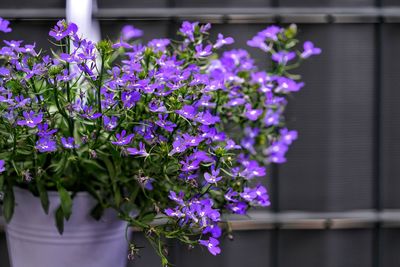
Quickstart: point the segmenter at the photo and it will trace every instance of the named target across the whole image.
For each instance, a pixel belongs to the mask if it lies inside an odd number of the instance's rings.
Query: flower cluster
[[[249,46],[260,48],[272,59],[272,68],[269,72],[258,69],[249,53],[242,49],[230,50],[218,55],[217,50],[234,42],[233,38],[220,34],[214,43],[207,39],[211,25],[185,21],[179,30],[182,40],[155,39],[145,44],[136,39],[144,33],[132,26],[125,26],[118,41],[114,43],[107,40],[94,43],[77,35],[78,26],[60,20],[48,34],[62,50],[50,55],[36,49],[35,44],[25,44],[21,41],[4,41],[5,45],[0,50],[0,135],[0,190],[5,192],[6,220],[11,219],[13,203],[12,192],[13,185],[27,187],[41,197],[44,210],[48,210],[47,189],[72,192],[62,202],[71,202],[75,191],[88,191],[99,201],[91,215],[98,218],[105,208],[114,208],[120,213],[120,217],[146,232],[149,239],[155,245],[164,265],[169,264],[162,243],[163,238],[175,238],[190,245],[199,244],[205,246],[213,255],[220,254],[219,242],[226,213],[245,214],[251,206],[270,206],[267,190],[258,179],[265,177],[270,163],[283,163],[289,146],[297,137],[297,132],[286,128],[283,114],[287,103],[287,95],[300,90],[305,84],[294,79],[299,76],[288,73],[303,60],[322,51],[308,41],[300,51],[296,50],[296,29],[294,24],[287,28],[271,26],[260,32],[248,42]],[[58,208],[57,225],[63,225],[63,218],[68,219],[71,206],[64,203]],[[0,31],[11,32],[8,21],[0,19]],[[161,216],[168,220],[165,224],[153,225],[153,220]]]

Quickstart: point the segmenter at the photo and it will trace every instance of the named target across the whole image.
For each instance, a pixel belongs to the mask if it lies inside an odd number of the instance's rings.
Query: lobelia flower
[[[121,97],[121,99],[123,103],[124,108],[130,109],[131,108],[140,100],[141,96],[142,95],[138,92],[134,91],[130,92],[122,92]]]
[[[0,17],[0,31],[6,33],[11,32],[12,30],[9,26],[10,22],[9,21],[4,19]]]
[[[18,120],[17,123],[18,125],[23,126],[28,126],[29,128],[33,128],[37,126],[38,124],[42,122],[43,115],[41,114],[36,115],[34,111],[30,111],[30,112],[25,111],[24,110],[23,115],[25,119],[23,120]]]
[[[42,123],[37,125],[38,129],[38,131],[37,135],[40,137],[49,137],[53,135],[53,134],[57,132],[57,129],[55,129],[49,130],[49,125],[46,123]]]
[[[267,152],[269,155],[269,159],[271,162],[278,163],[282,163],[286,162],[286,160],[285,155],[288,149],[288,145],[280,140],[277,141],[272,143],[270,147],[268,149],[267,147]]]
[[[198,22],[195,22],[191,23],[187,21],[184,21],[182,24],[180,29],[179,30],[179,31],[182,35],[186,37],[191,41],[193,42],[194,40],[194,34],[195,28],[198,24]]]
[[[218,38],[216,42],[213,47],[216,49],[217,49],[225,45],[229,45],[234,43],[234,39],[232,37],[228,37],[224,38],[223,34],[219,33],[218,36]]]
[[[296,92],[300,90],[304,85],[304,82],[298,83],[293,80],[289,78],[283,77],[279,77],[275,79],[277,80],[278,86],[273,90],[278,93],[283,93]]]
[[[218,169],[215,170],[215,168],[213,165],[211,169],[211,174],[207,172],[205,174],[204,172],[204,177],[207,182],[211,184],[212,184],[216,183],[222,179],[222,176],[218,176],[220,172],[220,170]]]
[[[236,203],[231,203],[226,206],[228,210],[232,211],[233,213],[242,215],[246,214],[246,213],[248,206],[245,202],[234,202]]]
[[[199,136],[192,136],[188,134],[183,134],[183,137],[185,145],[189,147],[197,147],[204,139],[203,137]]]
[[[166,47],[170,44],[170,40],[168,39],[152,39],[148,44],[149,47],[154,48],[152,49],[156,52],[164,52],[166,51]]]
[[[117,124],[118,118],[114,116],[110,117],[104,115],[103,118],[103,123],[105,130],[110,131],[114,130],[117,127],[118,123]]]
[[[265,52],[269,52],[271,50],[271,46],[270,46],[265,42],[265,38],[264,38],[260,36],[254,36],[252,39],[247,41],[247,44],[248,46],[258,48],[264,51]]]
[[[0,174],[4,172],[5,172],[6,168],[5,170],[5,161],[4,160],[0,160]]]
[[[50,30],[49,35],[50,36],[54,38],[55,40],[59,41],[69,35],[75,35],[78,30],[78,28],[76,24],[72,23],[67,24],[65,20],[61,20],[59,21],[58,21],[56,26],[54,26],[54,28]]]
[[[117,133],[116,136],[116,141],[111,141],[111,143],[115,145],[120,146],[128,145],[132,140],[135,135],[133,134],[126,135],[126,130],[124,130],[120,133]]]
[[[173,132],[174,128],[177,126],[176,124],[166,120],[168,118],[168,114],[162,115],[163,114],[158,114],[158,116],[159,120],[155,122],[156,124],[168,132]]]
[[[121,31],[121,36],[123,40],[127,41],[133,38],[141,37],[143,35],[143,31],[139,29],[138,29],[131,25],[127,25],[123,27]]]
[[[143,142],[139,142],[139,149],[135,148],[127,148],[127,150],[128,154],[136,156],[139,156],[146,157],[150,155],[146,150],[145,146]]]
[[[220,121],[220,118],[218,116],[214,116],[207,110],[206,112],[202,112],[198,113],[196,118],[195,120],[200,123],[204,125],[211,125],[215,124]]]
[[[10,75],[10,71],[9,69],[4,67],[0,67],[0,76],[6,77]]]
[[[264,122],[267,127],[270,126],[275,126],[279,125],[280,119],[280,113],[281,112],[277,111],[276,112],[271,109],[268,109],[266,113],[264,118]]]
[[[275,25],[273,25],[268,27],[262,31],[258,33],[258,36],[260,36],[266,39],[271,39],[269,40],[277,41],[278,39],[278,35],[282,30],[282,28]]]
[[[236,145],[236,143],[232,140],[227,140],[225,148],[227,150],[241,149],[242,147],[240,145]]]
[[[246,104],[246,110],[245,115],[248,119],[252,121],[256,121],[260,116],[263,112],[263,110],[261,109],[252,109],[251,105],[250,104]]]
[[[61,140],[62,146],[67,149],[72,149],[79,148],[79,144],[75,144],[75,139],[72,137],[66,137],[68,138],[62,137]]]
[[[49,137],[47,135],[46,137],[42,137],[36,142],[36,146],[35,147],[38,151],[42,153],[49,152],[53,152],[57,150],[57,146],[55,141]]]
[[[173,145],[173,149],[170,151],[168,155],[171,156],[177,153],[181,153],[185,151],[187,148],[186,142],[185,141],[182,137],[178,136],[177,136],[174,141],[172,145]]]
[[[195,50],[196,52],[195,57],[199,58],[206,57],[212,54],[212,45],[207,45],[203,50],[203,45],[201,44],[195,46]]]
[[[176,113],[182,116],[187,119],[194,119],[195,116],[197,111],[195,108],[195,107],[188,105],[184,105],[182,108],[182,109],[176,111]]]
[[[23,94],[15,97],[16,107],[19,108],[25,107],[27,105],[31,102],[31,99],[29,98],[24,98]]]
[[[280,51],[272,55],[272,60],[282,65],[286,65],[289,61],[294,59],[296,57],[296,53],[294,52]]]
[[[204,234],[206,234],[210,233],[213,238],[217,238],[221,237],[222,233],[222,231],[218,224],[211,224],[204,228],[205,229],[201,232]]]
[[[306,41],[303,45],[304,51],[301,53],[301,57],[305,59],[306,58],[308,58],[313,55],[317,55],[321,54],[321,49],[317,47],[315,47],[313,43],[310,41]]]
[[[82,110],[83,114],[80,114],[82,117],[90,120],[94,120],[99,118],[102,117],[102,114],[93,110],[93,107],[89,106],[83,106]]]
[[[298,135],[297,131],[293,130],[294,131],[289,131],[288,129],[284,128],[280,130],[281,139],[284,143],[288,145],[292,144],[293,141],[297,139]]]

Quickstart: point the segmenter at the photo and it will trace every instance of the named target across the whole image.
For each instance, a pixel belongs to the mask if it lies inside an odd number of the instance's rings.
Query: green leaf
[[[139,219],[142,223],[147,224],[148,224],[153,221],[156,215],[157,214],[153,212],[149,212],[151,213],[148,213],[144,215]]]
[[[57,189],[58,191],[60,196],[61,206],[65,219],[67,220],[69,219],[72,212],[72,200],[70,195],[66,189],[59,184],[57,185]]]
[[[63,210],[61,206],[59,206],[56,211],[55,216],[55,218],[56,226],[60,235],[62,235],[64,230],[64,215]]]
[[[48,214],[49,210],[49,204],[48,193],[46,189],[45,188],[44,184],[42,182],[38,182],[37,184],[37,188],[38,190],[41,203],[42,207],[46,214]]]
[[[11,187],[7,187],[7,189],[5,192],[3,203],[3,214],[5,219],[7,223],[10,222],[14,212],[15,201],[13,189]]]
[[[0,192],[3,191],[4,181],[5,180],[4,176],[1,176],[0,174]]]

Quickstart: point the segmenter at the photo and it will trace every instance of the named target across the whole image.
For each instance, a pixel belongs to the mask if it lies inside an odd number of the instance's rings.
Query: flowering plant
[[[11,219],[14,207],[13,186],[24,187],[40,198],[44,211],[48,213],[49,203],[47,192],[54,189],[59,192],[61,203],[55,215],[56,226],[62,234],[64,221],[70,217],[75,192],[88,191],[98,202],[90,213],[96,218],[100,218],[105,208],[118,210],[120,218],[141,229],[161,257],[163,265],[169,265],[163,241],[167,239],[177,239],[191,246],[198,244],[205,246],[214,256],[220,253],[219,240],[226,213],[245,214],[251,206],[266,206],[270,204],[266,188],[257,179],[266,176],[266,166],[271,163],[283,163],[288,146],[297,138],[297,132],[286,129],[283,114],[287,101],[287,95],[302,89],[303,83],[295,81],[299,76],[288,73],[305,59],[321,51],[310,42],[305,42],[301,51],[297,50],[296,28],[293,24],[287,28],[271,26],[260,32],[248,42],[249,46],[262,49],[271,59],[271,71],[258,70],[249,54],[243,49],[226,51],[219,56],[216,51],[223,46],[234,43],[233,38],[219,34],[215,43],[208,41],[209,24],[184,22],[178,32],[182,40],[155,39],[144,45],[135,39],[142,35],[142,31],[131,26],[124,27],[117,43],[106,40],[95,43],[78,36],[76,24],[59,21],[49,34],[60,51],[47,54],[19,41],[4,41],[5,45],[0,51],[0,192],[4,192],[3,213],[7,221]],[[0,19],[0,32],[11,32],[8,21]],[[129,256],[134,257],[138,247],[131,243]],[[162,223],[154,223],[159,219],[163,219]]]

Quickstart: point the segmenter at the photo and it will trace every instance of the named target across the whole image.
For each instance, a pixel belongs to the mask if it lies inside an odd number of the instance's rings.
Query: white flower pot
[[[127,253],[128,245],[125,237],[126,223],[118,219],[115,210],[106,210],[100,222],[93,219],[89,214],[96,201],[86,192],[80,192],[74,198],[72,215],[69,220],[65,222],[63,235],[59,234],[55,225],[54,214],[60,202],[58,193],[49,191],[50,208],[47,216],[41,206],[39,198],[34,197],[30,192],[19,188],[15,188],[15,199],[16,205],[14,215],[11,221],[6,227],[7,240],[11,266],[16,267],[119,267],[125,267],[127,263]]]

